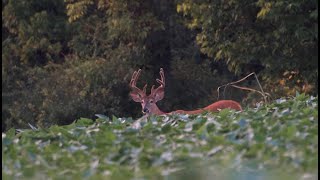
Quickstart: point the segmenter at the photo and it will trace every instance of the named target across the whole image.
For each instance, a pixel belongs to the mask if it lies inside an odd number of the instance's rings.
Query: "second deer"
[[[211,104],[208,106],[201,109],[189,111],[182,110],[178,110],[168,113],[166,113],[160,110],[156,104],[156,103],[164,98],[165,79],[163,70],[161,67],[160,71],[161,81],[160,79],[156,79],[156,80],[160,85],[156,90],[154,84],[151,89],[151,94],[149,95],[146,94],[146,90],[147,84],[144,86],[143,90],[142,90],[137,87],[136,88],[136,83],[140,75],[141,71],[141,69],[138,70],[133,73],[132,78],[130,82],[130,86],[131,90],[130,95],[135,102],[137,102],[141,103],[142,108],[142,112],[147,115],[153,114],[158,115],[177,113],[182,114],[199,114],[205,111],[210,111],[212,112],[219,111],[219,109],[227,109],[225,108],[233,109],[238,111],[242,110],[241,106],[238,102],[231,100],[221,100]]]

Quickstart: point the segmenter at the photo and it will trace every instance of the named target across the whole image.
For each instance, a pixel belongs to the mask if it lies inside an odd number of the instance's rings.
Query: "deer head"
[[[141,71],[141,69],[138,70],[133,73],[132,78],[129,85],[130,85],[131,90],[130,95],[132,99],[136,102],[142,103],[141,104],[142,108],[142,112],[145,114],[158,114],[156,115],[165,114],[157,107],[156,103],[164,98],[164,91],[165,83],[164,72],[162,68],[161,67],[160,72],[161,80],[157,79],[156,80],[160,85],[157,89],[153,88],[156,86],[152,86],[150,95],[147,95],[146,92],[147,85],[146,83],[143,89],[144,90],[142,90],[137,87],[136,88],[136,83],[140,75]]]

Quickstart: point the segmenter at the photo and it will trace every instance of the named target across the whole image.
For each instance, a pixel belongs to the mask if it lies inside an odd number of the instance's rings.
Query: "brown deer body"
[[[152,114],[158,115],[167,114],[177,113],[182,114],[199,114],[205,111],[210,111],[212,112],[219,111],[219,109],[224,109],[228,108],[240,111],[242,110],[241,106],[238,102],[231,100],[221,100],[214,103],[204,108],[190,111],[178,110],[168,113],[166,113],[160,110],[156,104],[156,103],[164,98],[164,93],[165,83],[164,72],[162,68],[161,67],[160,72],[161,80],[157,79],[155,80],[161,85],[156,89],[154,89],[154,84],[151,89],[151,94],[149,95],[146,94],[146,91],[147,83],[142,90],[136,87],[136,83],[142,70],[140,68],[139,70],[134,72],[132,78],[130,82],[130,86],[132,90],[130,93],[130,95],[135,102],[140,102],[142,107],[142,112],[147,115]]]

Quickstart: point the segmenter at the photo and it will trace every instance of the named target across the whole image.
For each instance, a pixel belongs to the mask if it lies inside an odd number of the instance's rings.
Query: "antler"
[[[137,70],[139,71],[134,71],[134,72],[131,79],[130,84],[129,84],[132,90],[136,92],[140,95],[141,95],[141,96],[146,94],[146,90],[147,84],[144,86],[143,90],[142,90],[137,87],[136,88],[136,83],[140,75],[141,71],[141,69]]]
[[[161,85],[156,89],[154,89],[155,85],[152,86],[151,91],[151,95],[154,95],[157,91],[162,90],[164,89],[165,85],[165,81],[164,72],[162,68],[160,68],[160,72],[161,80],[157,79],[155,80]]]

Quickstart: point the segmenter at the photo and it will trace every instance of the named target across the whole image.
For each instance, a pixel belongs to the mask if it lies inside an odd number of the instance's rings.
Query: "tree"
[[[316,0],[308,1],[298,1],[290,0],[280,1],[248,0],[242,1],[238,0],[222,1],[188,0],[181,0],[177,6],[177,11],[184,15],[188,27],[197,31],[196,43],[200,46],[200,51],[217,61],[225,61],[228,65],[229,69],[239,75],[245,75],[258,68],[258,73],[263,77],[265,86],[276,96],[295,93],[296,90],[316,93],[318,80],[317,57],[318,38],[317,21],[318,3]]]

